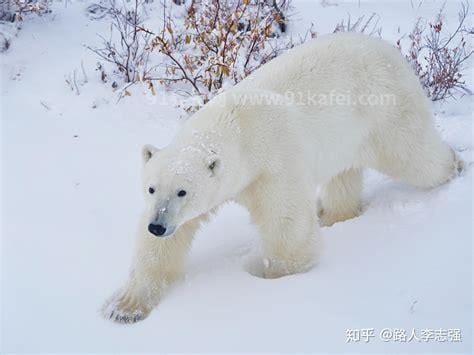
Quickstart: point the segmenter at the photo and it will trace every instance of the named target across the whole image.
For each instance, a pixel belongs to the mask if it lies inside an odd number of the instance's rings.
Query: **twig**
[[[84,83],[88,83],[88,80],[84,66],[84,64],[82,60],[81,61],[81,68],[83,76],[83,79]]]

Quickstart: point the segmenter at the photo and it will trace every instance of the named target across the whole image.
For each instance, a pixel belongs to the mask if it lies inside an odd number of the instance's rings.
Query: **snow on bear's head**
[[[160,150],[150,145],[143,146],[143,184],[148,222],[148,231],[155,236],[171,236],[180,225],[210,211],[218,205],[232,197],[236,185],[235,180],[239,166],[234,163],[238,160],[238,148],[227,137],[223,137],[219,130],[198,129],[192,125],[182,131],[172,144]]]

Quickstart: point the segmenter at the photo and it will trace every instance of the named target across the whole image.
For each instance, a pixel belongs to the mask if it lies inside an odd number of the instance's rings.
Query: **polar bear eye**
[[[183,197],[188,193],[184,190],[180,190],[177,194],[178,197]]]
[[[218,160],[216,160],[212,161],[208,166],[208,169],[212,171],[213,173],[216,167],[218,162],[216,161]]]
[[[152,194],[155,192],[155,189],[152,187],[149,187],[148,191],[151,195]]]

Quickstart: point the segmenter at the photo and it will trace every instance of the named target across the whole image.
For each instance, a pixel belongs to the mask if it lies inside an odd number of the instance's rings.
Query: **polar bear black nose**
[[[152,223],[148,225],[148,231],[154,235],[157,236],[161,236],[165,234],[166,230],[167,229],[160,224],[152,224]]]

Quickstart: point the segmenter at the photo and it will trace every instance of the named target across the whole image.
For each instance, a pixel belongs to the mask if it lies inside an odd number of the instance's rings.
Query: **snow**
[[[97,59],[82,44],[99,44],[97,34],[108,30],[106,22],[89,20],[83,13],[88,2],[68,2],[66,6],[57,2],[50,16],[28,19],[1,61],[2,169],[1,310],[1,353],[97,353],[186,352],[355,353],[378,352],[415,353],[472,353],[472,100],[468,97],[435,106],[438,129],[467,164],[461,177],[428,192],[397,183],[373,172],[367,173],[364,200],[365,211],[361,217],[323,229],[325,250],[320,264],[307,273],[268,281],[252,275],[257,274],[258,236],[245,209],[231,203],[223,207],[215,218],[199,232],[189,258],[185,279],[174,287],[147,320],[130,326],[118,325],[102,319],[96,310],[125,281],[132,252],[136,225],[142,205],[140,174],[141,161],[140,148],[147,143],[165,147],[181,124],[180,111],[170,104],[173,98],[161,90],[154,96],[139,86],[129,89],[132,95],[117,102],[117,93],[100,82],[94,69]],[[322,7],[318,1],[295,1],[293,33],[302,33],[312,21],[319,33],[330,32],[341,19],[377,12],[384,38],[395,41],[410,29],[417,16],[433,17],[443,1],[360,1],[326,1],[338,5]],[[384,342],[377,336],[383,328],[417,329],[462,329],[462,342]],[[346,329],[374,328],[376,336],[368,342],[346,343]],[[82,61],[89,81],[80,85],[78,96],[64,81],[75,69],[80,80]],[[452,25],[455,21],[458,2],[448,2],[446,9]]]

